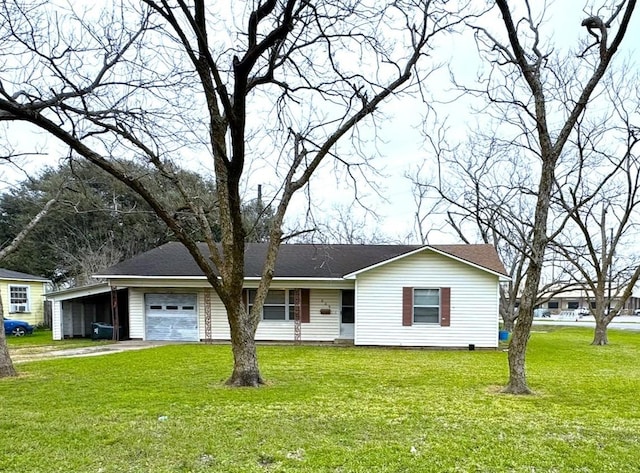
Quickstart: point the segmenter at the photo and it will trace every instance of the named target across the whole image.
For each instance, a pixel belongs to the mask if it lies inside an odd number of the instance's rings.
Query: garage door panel
[[[196,294],[165,294],[147,293],[145,296],[145,301],[148,308],[150,305],[159,306],[176,305],[181,306],[189,306],[194,307],[196,303],[197,298]]]
[[[146,339],[162,341],[199,341],[197,311],[196,302],[198,297],[194,294],[145,294],[146,327]]]

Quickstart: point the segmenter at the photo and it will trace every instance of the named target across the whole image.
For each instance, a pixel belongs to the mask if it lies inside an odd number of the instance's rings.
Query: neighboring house
[[[0,293],[2,300],[4,311],[4,317],[23,320],[35,325],[44,323],[44,297],[46,284],[50,282],[48,279],[20,272],[4,269],[0,269]]]
[[[509,278],[494,248],[489,245],[444,245],[422,246],[398,245],[285,245],[281,246],[270,291],[265,302],[255,340],[319,342],[352,341],[357,345],[436,347],[479,347],[494,348],[498,346],[498,325],[499,283]],[[230,334],[225,308],[185,248],[180,243],[169,243],[102,271],[97,277],[107,280],[107,285],[93,287],[92,298],[98,289],[104,294],[117,287],[120,300],[125,293],[129,302],[124,310],[121,300],[119,320],[126,324],[125,337],[147,340],[229,340]],[[245,301],[248,308],[252,305],[266,252],[266,244],[247,244],[245,260]],[[80,287],[75,294],[54,294],[48,297],[53,301],[54,339],[69,336],[65,327],[74,316],[64,306],[81,304],[84,296]]]

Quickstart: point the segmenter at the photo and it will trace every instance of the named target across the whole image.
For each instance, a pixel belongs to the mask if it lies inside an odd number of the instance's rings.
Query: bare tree
[[[270,203],[264,201],[262,191],[262,185],[258,185],[257,198],[251,199],[244,203],[243,208],[243,216],[246,236],[246,240],[252,242],[267,242],[270,234],[274,212]]]
[[[631,123],[632,111],[637,109],[635,75],[625,66],[604,78],[605,90],[597,97],[599,116],[579,118],[559,160],[555,175],[556,183],[552,197],[550,239],[550,250],[545,257],[545,271],[538,290],[536,305],[542,304],[565,291],[581,289],[596,296],[596,344],[600,344],[608,323],[617,311],[606,314],[611,298],[624,304],[626,288],[631,289],[636,281],[634,274],[637,267],[635,259],[618,256],[615,270],[611,271],[612,253],[620,251],[610,245],[626,235],[627,241],[635,235],[633,216],[637,203],[637,172],[633,150],[637,143],[637,128]],[[430,140],[439,165],[434,176],[426,177],[420,170],[408,177],[414,185],[420,236],[426,233],[424,229],[427,217],[439,217],[465,243],[480,241],[495,245],[512,278],[510,282],[502,285],[500,312],[506,329],[512,331],[518,316],[517,303],[524,285],[528,261],[527,246],[533,232],[533,215],[536,192],[532,172],[536,164],[509,139],[505,140],[495,131],[501,129],[501,119],[496,119],[495,123],[476,128],[467,142],[452,148],[441,140]],[[613,213],[617,223],[626,223],[627,229],[620,229],[610,238],[603,237],[602,208],[617,207]],[[611,280],[617,282],[612,295],[608,297],[603,290],[612,287]],[[425,201],[434,202],[425,212]]]
[[[418,241],[422,244],[429,244],[430,236],[434,232],[441,232],[445,230],[447,224],[443,222],[442,216],[446,214],[452,203],[440,194],[442,180],[433,175],[426,175],[428,170],[432,170],[433,166],[425,166],[424,162],[413,171],[406,172],[404,177],[411,182],[413,198],[415,206],[413,230],[408,237],[409,240]]]
[[[429,230],[424,230],[425,223],[430,227],[430,220],[444,221],[448,228],[464,243],[474,243],[481,242],[495,246],[511,278],[509,282],[501,285],[500,296],[500,314],[506,330],[512,331],[518,315],[517,303],[523,284],[528,261],[524,250],[532,232],[533,198],[531,177],[524,160],[513,148],[510,142],[504,142],[494,135],[484,135],[482,130],[478,130],[463,144],[452,149],[441,142],[432,143],[439,164],[435,175],[427,176],[420,170],[413,175],[407,176],[412,182],[417,206],[416,220],[420,223],[418,233],[426,235]],[[432,204],[425,205],[427,198]]]
[[[489,100],[489,106],[503,117],[504,133],[512,130],[514,146],[519,146],[538,158],[539,167],[532,234],[526,249],[529,259],[517,322],[509,347],[509,382],[503,391],[516,394],[526,394],[531,392],[526,379],[525,361],[527,344],[530,332],[546,250],[549,241],[548,220],[551,198],[554,191],[556,165],[579,118],[587,112],[589,102],[623,40],[636,4],[634,0],[623,1],[608,9],[604,7],[589,17],[600,20],[586,24],[585,34],[597,29],[597,43],[590,45],[582,43],[579,50],[563,57],[550,46],[545,50],[542,31],[544,12],[535,12],[530,1],[524,0],[516,18],[507,0],[496,0],[507,35],[505,39],[484,27],[475,26],[477,44],[481,53],[488,61],[491,71],[480,88],[467,91],[481,94]]]
[[[97,16],[96,12],[52,11],[53,5],[4,3],[0,9],[0,37],[4,59],[14,66],[0,73],[0,120],[27,122],[55,136],[72,151],[121,180],[142,197],[186,247],[225,306],[230,327],[234,366],[228,385],[255,386],[264,383],[259,370],[254,337],[282,237],[282,222],[293,195],[307,185],[321,162],[334,158],[337,145],[357,134],[360,126],[394,93],[405,93],[420,82],[422,66],[433,38],[455,27],[460,21],[449,2],[437,0],[404,0],[370,4],[359,0],[322,2],[262,0],[250,4],[209,5],[203,0],[191,3],[144,0],[137,12],[121,3]],[[270,163],[279,182],[266,259],[254,305],[248,314],[242,300],[245,237],[240,186],[247,165],[258,160]],[[198,197],[191,195],[176,175],[174,162],[196,154],[209,159],[215,178],[222,242],[217,246]],[[172,189],[198,221],[208,250],[203,252],[189,232],[149,189],[147,175],[126,173],[120,161],[137,158],[160,170],[164,186]]]
[[[624,68],[617,76],[625,77],[609,88],[603,98],[608,107],[597,126],[593,123],[585,124],[579,122],[576,142],[572,143],[577,151],[573,165],[577,170],[566,175],[567,179],[556,183],[560,191],[557,197],[558,212],[569,216],[570,222],[566,231],[551,243],[551,249],[573,266],[572,283],[591,296],[593,305],[590,309],[596,322],[592,345],[604,345],[608,344],[607,327],[616,315],[620,314],[640,276],[640,264],[633,248],[638,236],[638,209],[640,205],[640,162],[637,152],[640,140],[639,130],[632,120],[638,105],[636,76]]]
[[[357,216],[352,207],[341,205],[334,205],[330,211],[323,212],[321,217],[309,217],[303,222],[296,225],[297,230],[292,230],[296,235],[293,240],[300,243],[331,244],[382,244],[390,242],[390,238],[383,233],[376,224],[371,224],[367,217],[371,217],[375,221],[376,215],[368,209],[361,209],[365,212],[363,216]]]
[[[23,241],[55,204],[55,199],[51,199],[45,203],[40,212],[32,218],[15,238],[0,250],[0,262],[10,254],[15,251]],[[16,376],[17,375],[10,356],[6,340],[4,329],[4,305],[0,294],[0,325],[3,327],[0,331],[0,378]]]

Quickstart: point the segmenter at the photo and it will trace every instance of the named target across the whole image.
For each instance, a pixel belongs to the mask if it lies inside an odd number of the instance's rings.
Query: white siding
[[[465,347],[472,343],[477,347],[489,347],[494,348],[498,346],[498,277],[433,252],[425,251],[357,275],[356,287],[355,345],[366,345]],[[429,324],[402,326],[402,287],[434,288],[451,287],[450,327]]]
[[[340,331],[340,308],[341,290],[326,289],[324,290],[311,290],[310,295],[310,324],[302,324],[302,339],[305,341],[311,340],[316,341],[333,341],[339,337]],[[331,314],[321,314],[320,309],[330,309]]]
[[[301,323],[301,337],[302,341],[308,341],[319,342],[328,341],[332,342],[339,337],[340,291],[332,289],[312,289],[310,292],[310,323]],[[256,334],[256,340],[269,340],[294,341],[294,321],[260,321]],[[331,310],[331,314],[320,314],[321,308],[327,308]]]
[[[210,289],[211,310],[212,324],[211,322],[212,330],[212,339],[217,340],[230,340],[230,330],[227,318],[226,310],[222,302],[213,289]],[[204,332],[205,328],[204,321],[204,303],[203,306],[203,312],[201,315],[203,321],[201,324],[202,331],[201,332],[201,338],[205,339]]]
[[[339,336],[340,291],[333,289],[311,289],[310,294],[310,322],[301,324],[301,335],[303,341],[334,341]],[[256,334],[256,340],[263,341],[294,341],[294,323],[290,321],[261,321],[258,326]],[[211,289],[212,339],[217,340],[230,340],[230,330],[224,306],[216,294]],[[205,330],[204,291],[199,295],[200,313],[200,338],[205,339]],[[320,309],[331,309],[331,314],[320,314]],[[273,285],[277,288],[283,288],[282,285]]]
[[[425,251],[359,274],[357,278],[355,329],[355,344],[363,345],[465,347],[472,343],[478,347],[498,347],[498,277],[445,256]],[[211,291],[212,339],[217,340],[229,340],[230,334],[225,308],[206,281],[158,279],[141,281],[132,279],[112,281],[119,286],[130,286],[129,297],[130,338],[144,339],[144,293],[198,293],[198,327],[200,340],[205,338],[205,291]],[[273,281],[271,288],[278,289],[310,288],[310,323],[302,324],[302,341],[333,341],[339,337],[340,319],[340,290],[354,288],[354,281],[298,281]],[[448,328],[437,325],[424,325],[402,326],[402,287],[451,287],[451,324]],[[294,341],[294,322],[269,321],[259,323],[256,340]],[[257,281],[248,281],[246,287],[257,287]],[[320,314],[321,308],[330,308],[331,314]]]
[[[129,288],[129,337],[132,339],[144,339],[145,330],[144,317],[144,296],[145,290],[138,288]]]
[[[53,340],[62,340],[62,302],[58,300],[52,302],[52,336]]]
[[[198,293],[198,333],[201,340],[206,338],[205,311],[205,291],[210,291],[211,307],[211,336],[213,340],[229,340],[231,336],[225,308],[217,294],[212,289],[200,288],[183,288],[177,289],[172,287],[156,288],[146,288],[137,287],[129,289],[129,337],[134,338],[144,339],[145,328],[144,323],[144,294],[153,292],[166,294],[175,293]],[[302,325],[302,340],[314,342],[333,342],[340,334],[340,289],[311,289],[309,297],[310,322]],[[264,321],[259,324],[256,333],[256,340],[294,341],[294,326],[292,321]],[[321,314],[319,309],[331,309],[331,314]],[[274,288],[283,288],[283,284],[277,285],[273,284]],[[346,287],[352,286],[353,282],[347,282]]]

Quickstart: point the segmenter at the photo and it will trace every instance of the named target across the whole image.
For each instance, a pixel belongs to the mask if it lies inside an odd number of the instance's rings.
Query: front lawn
[[[640,452],[640,409],[638,399],[640,380],[640,333],[611,331],[609,347],[591,347],[592,330],[567,328],[532,334],[528,359],[528,374],[535,396],[517,397],[496,393],[507,380],[506,352],[500,351],[443,351],[295,346],[260,346],[259,352],[263,373],[270,384],[260,389],[231,389],[222,385],[231,368],[230,347],[219,345],[191,345],[169,346],[89,358],[63,359],[19,364],[20,378],[0,380],[0,472],[516,472],[615,472],[638,471]]]

